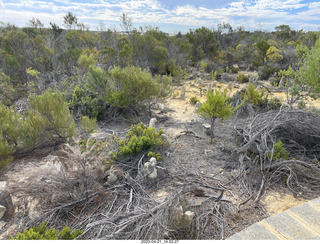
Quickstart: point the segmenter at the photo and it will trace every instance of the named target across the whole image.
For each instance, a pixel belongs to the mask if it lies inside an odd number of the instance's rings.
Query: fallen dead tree
[[[271,111],[256,115],[253,119],[249,119],[240,127],[235,127],[236,132],[242,141],[242,145],[237,151],[239,156],[240,170],[240,177],[250,199],[254,199],[256,204],[259,200],[265,187],[278,182],[284,182],[291,191],[297,195],[307,196],[307,194],[320,190],[320,165],[319,161],[320,143],[320,115],[314,113],[298,110],[287,110],[281,109],[278,111]]]

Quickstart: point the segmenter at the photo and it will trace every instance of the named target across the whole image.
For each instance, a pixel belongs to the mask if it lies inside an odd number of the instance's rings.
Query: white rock
[[[7,208],[1,205],[0,206],[0,218],[1,220],[4,215],[7,209]]]
[[[147,176],[149,179],[153,179],[157,178],[157,170],[158,169],[154,168],[153,172]]]
[[[195,106],[195,107],[194,111],[197,112],[198,112],[198,108],[202,105],[201,104],[200,102],[197,102]]]
[[[159,103],[158,102],[158,107],[161,113],[166,113],[168,110],[167,106],[163,104]]]
[[[3,228],[6,224],[6,222],[2,221],[0,221],[0,230],[4,229]]]
[[[149,128],[155,128],[155,123],[157,122],[156,118],[151,118],[149,124]]]
[[[157,164],[156,158],[152,157],[149,162],[146,162],[143,167],[142,171],[145,176],[146,174],[149,179],[155,179],[157,177],[156,162]]]
[[[183,208],[181,205],[177,210],[176,212],[175,219],[176,224],[179,225],[183,217]]]
[[[151,172],[152,168],[151,170],[151,162],[146,162],[144,165],[142,171],[144,175],[145,173],[145,175]]]
[[[279,83],[279,87],[284,87],[286,83],[286,77],[284,76],[283,75]]]
[[[27,209],[29,218],[33,219],[34,218],[39,217],[41,214],[37,209],[40,203],[39,202],[37,199],[33,199],[32,197],[28,197],[27,200],[28,201],[27,205]]]
[[[5,190],[7,183],[6,181],[0,181],[0,191]]]
[[[154,164],[158,163],[157,162],[157,161],[155,157],[151,157],[149,161]]]
[[[181,99],[185,99],[186,88],[183,86],[182,85],[180,96],[179,98]]]
[[[186,211],[184,214],[183,218],[184,220],[187,224],[191,224],[192,221],[195,215],[195,213],[190,211]]]
[[[211,135],[211,125],[209,124],[203,124],[204,130],[205,130],[205,134],[210,135]]]
[[[107,184],[109,185],[115,182],[115,180],[116,182],[118,178],[117,177],[112,170],[109,175],[107,180]]]

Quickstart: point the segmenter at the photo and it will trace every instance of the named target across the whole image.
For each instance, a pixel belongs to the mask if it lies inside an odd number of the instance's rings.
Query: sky
[[[217,28],[217,25],[224,22],[229,24],[235,29],[241,26],[250,31],[258,30],[267,31],[273,31],[275,27],[283,24],[288,25],[295,30],[310,30],[317,31],[320,26],[320,0],[224,0],[148,0],[77,0],[73,1],[69,0],[51,0],[47,1],[41,0],[0,0],[0,25],[4,23],[14,24],[20,27],[27,26],[27,23],[33,18],[38,19],[48,27],[51,21],[63,27],[63,18],[69,10],[77,17],[79,21],[90,26],[90,30],[113,29],[121,30],[120,23],[120,16],[125,12],[131,19],[135,28],[146,26],[158,27],[163,31],[174,34],[179,32],[186,33],[191,29],[195,29],[204,26],[210,28]]]

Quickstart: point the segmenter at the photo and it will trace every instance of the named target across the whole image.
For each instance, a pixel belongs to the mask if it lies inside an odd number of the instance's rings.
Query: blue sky
[[[69,11],[75,14],[81,22],[89,25],[91,30],[97,30],[104,26],[107,28],[116,28],[121,31],[119,18],[123,12],[132,18],[135,27],[144,26],[157,26],[162,30],[171,33],[183,32],[203,26],[211,28],[223,22],[229,23],[235,28],[242,26],[247,30],[264,30],[273,31],[274,27],[283,24],[288,24],[292,29],[301,30],[318,30],[320,27],[320,0],[249,0],[198,0],[196,1],[190,0],[77,0],[73,1],[69,0],[0,0],[0,21],[4,23],[10,23],[19,26],[26,26],[28,21],[33,17],[40,19],[47,27],[50,21],[62,26],[63,20],[63,16]]]

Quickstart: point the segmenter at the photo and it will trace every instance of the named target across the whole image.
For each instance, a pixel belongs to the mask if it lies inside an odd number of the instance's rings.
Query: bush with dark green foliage
[[[113,107],[123,109],[131,107],[136,107],[152,99],[152,96],[156,95],[157,90],[157,86],[153,79],[151,74],[143,71],[139,68],[130,66],[122,69],[120,67],[116,67],[112,69],[110,73],[112,78],[112,82],[107,89],[106,99],[108,103]]]
[[[275,110],[279,110],[282,104],[282,100],[278,98],[272,98],[268,100],[268,104],[269,108]]]
[[[274,144],[273,151],[268,154],[268,158],[274,160],[288,160],[290,156],[290,154],[283,146],[283,144],[281,140]]]
[[[59,232],[59,230],[53,228],[49,228],[46,226],[46,222],[42,222],[39,226],[35,226],[31,228],[27,229],[22,233],[18,232],[16,236],[17,237],[10,236],[10,240],[69,240],[80,239],[76,237],[80,236],[83,232],[83,230],[74,230],[66,226]]]
[[[88,90],[105,101],[106,105],[117,110],[132,109],[138,109],[148,104],[157,99],[163,98],[169,95],[172,90],[170,86],[172,81],[170,77],[156,76],[154,80],[151,73],[145,72],[141,69],[133,66],[129,66],[124,68],[116,67],[107,73],[99,67],[90,67],[87,77],[88,83]]]
[[[168,142],[164,141],[162,137],[163,132],[162,129],[159,129],[158,132],[153,128],[149,128],[147,124],[145,127],[142,123],[136,125],[132,125],[130,130],[123,140],[117,139],[117,142],[120,146],[117,152],[113,156],[114,160],[119,156],[125,156],[134,155],[138,154],[143,151],[148,152],[150,149],[154,152],[158,151],[162,148],[168,145]]]
[[[207,94],[206,95],[207,100],[203,103],[201,105],[198,109],[199,114],[203,117],[211,120],[211,143],[214,136],[214,127],[216,119],[219,118],[221,122],[225,122],[226,119],[230,118],[235,111],[239,108],[241,107],[245,100],[245,98],[237,107],[233,107],[232,104],[231,100],[227,93],[227,89],[222,90],[224,91],[218,90],[214,90],[216,91],[209,90]]]
[[[90,86],[87,84],[82,87],[79,83],[73,90],[68,100],[69,104],[69,108],[73,113],[74,117],[77,118],[81,116],[82,115],[99,119],[103,119],[104,113],[106,107],[106,103],[104,100],[104,95],[100,95],[96,93],[94,95],[95,90],[91,90],[93,89],[88,87]]]
[[[280,70],[279,68],[273,67],[270,65],[268,64],[264,66],[259,70],[258,75],[259,73],[259,78],[262,80],[268,80],[269,78],[270,77]]]
[[[267,94],[265,89],[260,90],[256,89],[254,85],[251,83],[249,83],[248,87],[240,92],[240,96],[244,97],[242,98],[247,98],[248,103],[252,103],[251,104],[260,106],[267,105],[268,103],[268,94]]]
[[[190,104],[195,105],[196,105],[197,102],[200,102],[198,98],[194,96],[195,97],[191,97],[189,101]]]
[[[73,136],[75,132],[75,123],[72,116],[69,112],[67,103],[64,98],[63,94],[57,91],[52,92],[48,90],[39,96],[35,95],[30,96],[30,108],[26,114],[22,115],[7,107],[0,103],[0,161],[3,167],[5,161],[7,163],[11,153],[17,150],[28,150],[36,147],[44,143],[50,143],[58,141],[63,141]]]
[[[248,83],[249,81],[249,75],[246,75],[242,73],[239,73],[237,77],[237,81],[240,83]]]
[[[240,68],[236,66],[232,65],[234,66],[232,66],[228,69],[228,73],[235,74],[239,73],[240,72]]]
[[[67,103],[63,94],[56,90],[52,91],[47,90],[41,95],[37,96],[33,95],[29,97],[30,103],[30,109],[28,113],[27,122],[28,129],[32,129],[35,127],[41,128],[41,134],[45,134],[47,136],[51,139],[62,139],[71,138],[75,133],[75,123],[72,116],[69,111]],[[35,125],[35,121],[39,122]]]
[[[183,79],[187,76],[186,71],[181,68],[177,63],[176,65],[176,60],[174,59],[169,59],[167,66],[167,74],[170,75],[178,81],[182,80]]]
[[[93,132],[97,129],[97,122],[96,118],[90,118],[87,116],[82,116],[80,120],[80,126],[81,130],[87,134],[89,134]]]
[[[0,170],[7,164],[10,162],[11,162],[12,158],[10,155],[11,153],[11,149],[7,142],[8,141],[3,140],[2,134],[0,132]]]

